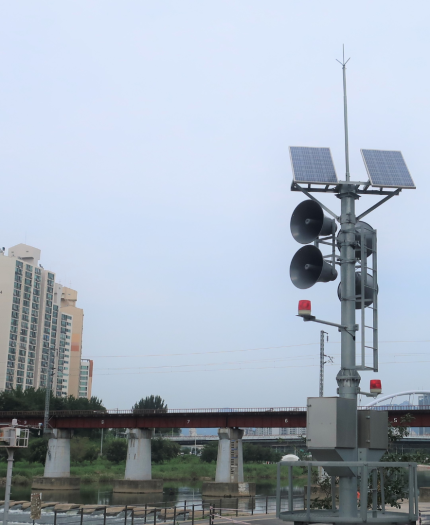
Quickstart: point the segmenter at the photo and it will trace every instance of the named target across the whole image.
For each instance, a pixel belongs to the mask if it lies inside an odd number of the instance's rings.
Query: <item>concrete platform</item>
[[[256,495],[256,483],[240,482],[236,483],[218,482],[203,482],[202,489],[202,496],[209,496],[221,498],[226,496],[227,497],[248,497]]]
[[[125,479],[123,480],[114,480],[113,485],[113,493],[159,493],[163,492],[163,479],[143,480],[129,480]]]
[[[32,489],[45,490],[54,490],[58,491],[65,490],[79,490],[80,486],[80,477],[49,477],[39,476],[33,478]]]

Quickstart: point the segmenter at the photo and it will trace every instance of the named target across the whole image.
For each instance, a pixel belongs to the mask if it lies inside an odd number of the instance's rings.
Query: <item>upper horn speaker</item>
[[[324,215],[322,207],[316,202],[312,200],[306,200],[299,204],[295,209],[291,218],[290,227],[292,235],[296,241],[302,244],[307,244],[314,241],[320,236],[327,236],[332,234],[337,228],[337,226],[333,220]]]

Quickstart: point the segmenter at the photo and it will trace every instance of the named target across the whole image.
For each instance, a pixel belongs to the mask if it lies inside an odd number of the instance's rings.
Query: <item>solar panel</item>
[[[331,155],[330,148],[302,147],[289,147],[292,165],[294,182],[304,183],[325,184],[337,184],[338,180]]]
[[[372,186],[384,187],[407,188],[411,189],[416,187],[400,151],[371,150],[363,149],[361,151],[368,175]]]

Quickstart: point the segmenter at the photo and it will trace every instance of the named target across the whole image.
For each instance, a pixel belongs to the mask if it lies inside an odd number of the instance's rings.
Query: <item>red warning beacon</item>
[[[375,394],[380,394],[382,391],[381,384],[381,380],[374,379],[376,380],[370,380],[370,393]]]
[[[311,316],[311,301],[307,300],[300,300],[298,304],[298,315],[306,317]]]

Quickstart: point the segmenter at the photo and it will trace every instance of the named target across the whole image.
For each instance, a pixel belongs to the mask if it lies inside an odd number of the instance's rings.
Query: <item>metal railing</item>
[[[359,461],[355,462],[341,461],[306,461],[284,462],[277,463],[277,495],[276,516],[285,521],[303,521],[309,523],[366,523],[386,522],[395,523],[415,522],[418,518],[418,500],[417,463],[393,462],[365,462]],[[350,468],[355,474],[361,477],[359,490],[357,496],[357,513],[356,517],[341,516],[336,503],[335,476],[331,476],[331,510],[311,509],[311,499],[312,469],[317,467],[327,468],[334,467],[338,469],[342,467]],[[408,470],[408,512],[391,512],[386,510],[385,493],[385,470],[393,468],[403,468]],[[295,511],[293,507],[292,495],[293,479],[293,471],[294,467],[303,467],[307,469],[307,488],[304,500],[303,510]],[[288,470],[288,510],[282,512],[281,505],[281,466],[286,466]],[[369,502],[369,475],[371,475],[371,502]],[[378,504],[378,492],[380,497],[380,504]]]
[[[129,409],[125,410],[121,409],[91,410],[54,410],[50,411],[50,417],[72,417],[76,416],[81,417],[94,417],[98,416],[103,417],[121,415],[138,416],[155,415],[178,414],[229,414],[252,413],[302,413],[307,411],[306,407],[267,407],[265,408],[203,408],[181,409]],[[403,405],[394,407],[390,405],[383,405],[379,406],[359,406],[357,410],[373,410],[406,411],[430,411],[430,405]],[[12,417],[16,416],[25,417],[44,417],[44,411],[41,410],[37,411],[0,411],[0,417]]]
[[[152,504],[138,505],[85,505],[67,510],[63,509],[68,504],[57,504],[64,507],[60,510],[53,506],[43,506],[41,518],[33,521],[30,512],[30,507],[22,512],[22,503],[12,508],[8,515],[8,520],[21,523],[64,525],[101,525],[114,524],[123,525],[152,524],[169,522],[175,524],[186,521],[193,523],[205,519],[224,518],[228,517],[249,516],[256,514],[274,514],[276,509],[276,496],[253,496],[253,497],[227,498],[208,498],[204,501],[198,500],[184,501],[181,506],[174,502],[157,502]],[[295,500],[300,499],[300,504],[303,497],[303,489],[298,493],[295,489]],[[5,510],[0,508],[0,515]],[[284,498],[283,504],[285,508],[286,503]]]

